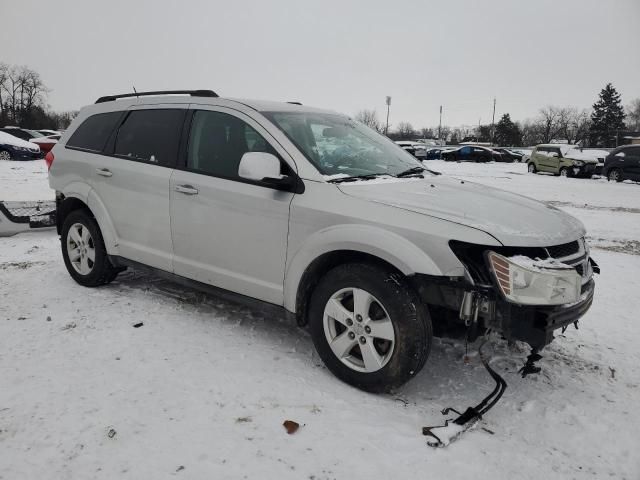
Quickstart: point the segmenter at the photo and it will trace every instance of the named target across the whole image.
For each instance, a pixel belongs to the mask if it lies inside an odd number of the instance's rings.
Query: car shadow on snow
[[[306,329],[298,327],[292,319],[275,315],[269,310],[262,310],[243,305],[206,293],[194,290],[146,272],[128,270],[120,274],[110,287],[127,296],[132,290],[156,296],[159,302],[178,303],[186,313],[193,313],[194,321],[212,320],[241,329],[248,329],[261,341],[283,349],[309,367],[326,369],[314,348],[310,335]],[[444,338],[434,338],[429,358],[423,370],[412,380],[397,390],[385,396],[391,403],[424,411],[432,421],[441,419],[439,411],[446,407],[453,407],[461,411],[480,402],[494,388],[495,383],[481,363],[478,350],[483,338],[467,345],[464,341]],[[518,372],[530,351],[527,345],[518,342],[510,345],[496,335],[491,335],[483,351],[491,366],[506,380],[508,387],[502,401],[507,398],[514,413],[529,399],[542,397],[558,389],[569,388],[563,378],[563,370],[570,369],[576,374],[598,371],[600,367],[581,358],[580,352],[567,350],[561,345],[553,344],[542,351],[543,358],[539,363],[543,372],[523,379]],[[606,368],[601,368],[600,374],[606,374]]]

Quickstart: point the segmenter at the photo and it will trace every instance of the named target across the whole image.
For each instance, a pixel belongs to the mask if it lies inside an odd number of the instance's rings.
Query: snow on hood
[[[599,158],[603,158],[607,156],[607,152],[595,150],[588,150],[570,149],[563,155],[567,158],[571,159],[584,161],[589,162],[597,162]]]
[[[555,246],[573,241],[585,235],[585,228],[580,221],[556,208],[529,198],[501,190],[474,183],[443,176],[436,176],[418,180],[408,179],[403,182],[381,182],[373,184],[366,181],[354,183],[344,183],[337,185],[343,193],[356,197],[404,209],[472,227],[483,231],[491,235],[506,246]]]
[[[33,143],[26,141],[14,136],[4,132],[0,132],[0,144],[3,144],[15,146],[27,148],[34,150],[39,150],[39,146]]]

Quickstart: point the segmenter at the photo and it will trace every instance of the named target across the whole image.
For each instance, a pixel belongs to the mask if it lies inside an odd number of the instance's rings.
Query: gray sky
[[[590,107],[603,85],[611,81],[622,95],[624,105],[640,95],[640,0],[512,0],[350,1],[346,0],[192,1],[120,1],[65,0],[50,2],[0,0],[0,46],[0,62],[28,65],[39,72],[51,91],[48,103],[56,110],[76,109],[102,95],[129,92],[133,84],[139,90],[195,88],[211,88],[222,96],[296,101],[353,114],[362,108],[376,109],[383,119],[385,95],[393,96],[390,122],[409,121],[416,127],[438,125],[438,105],[444,105],[443,125],[490,123],[493,97],[497,97],[496,119],[506,111],[516,120],[533,116],[545,105]]]

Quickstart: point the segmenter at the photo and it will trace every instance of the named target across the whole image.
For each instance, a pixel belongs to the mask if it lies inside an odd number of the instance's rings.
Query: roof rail
[[[205,97],[219,97],[213,90],[168,90],[166,91],[159,91],[139,92],[123,94],[104,96],[97,99],[95,103],[97,104],[116,100],[122,98],[146,96],[152,96],[174,94],[187,94],[192,96]]]
[[[302,103],[298,101],[288,101],[287,103],[295,105],[302,105]]]

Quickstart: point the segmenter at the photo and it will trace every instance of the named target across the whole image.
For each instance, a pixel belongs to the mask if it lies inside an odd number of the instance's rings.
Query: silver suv
[[[499,331],[507,340],[522,340],[538,350],[551,341],[555,330],[577,321],[590,308],[594,290],[593,269],[582,223],[558,209],[524,197],[431,172],[398,145],[342,114],[294,104],[220,98],[210,90],[139,93],[104,97],[82,110],[47,158],[50,186],[57,191],[57,224],[64,262],[71,276],[80,284],[91,288],[109,283],[126,267],[146,267],[190,286],[285,312],[310,329],[316,349],[328,368],[342,380],[367,391],[386,391],[407,381],[421,370],[429,354],[433,334],[465,335],[471,340],[488,330]]]

